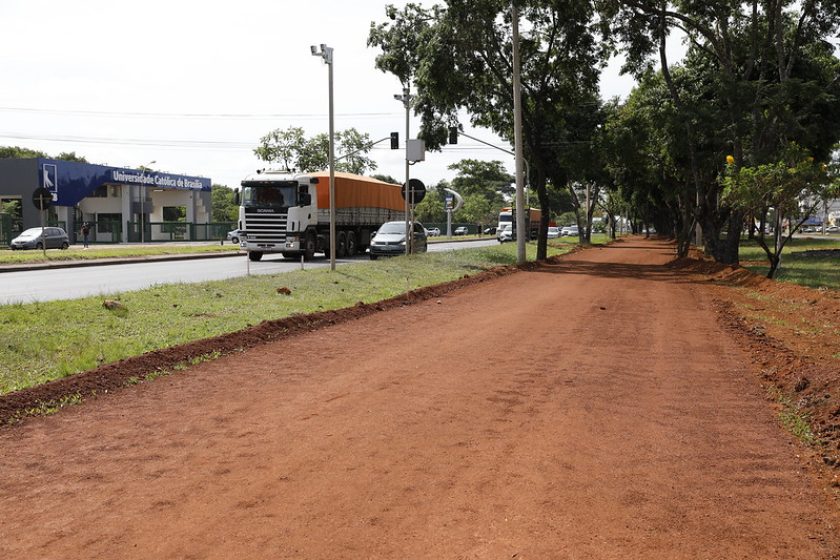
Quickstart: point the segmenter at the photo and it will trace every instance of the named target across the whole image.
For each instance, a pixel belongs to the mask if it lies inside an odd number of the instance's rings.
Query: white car
[[[428,229],[426,231],[427,237],[431,237],[440,236],[440,229],[436,227],[432,227],[434,228]]]
[[[550,239],[558,238],[561,235],[559,227],[550,226],[548,229],[547,236]]]
[[[501,228],[497,229],[496,237],[499,242],[502,243],[513,241],[514,237],[513,229],[511,224],[504,224]]]
[[[577,225],[573,225],[571,226],[566,226],[561,229],[561,236],[579,236],[579,230]]]

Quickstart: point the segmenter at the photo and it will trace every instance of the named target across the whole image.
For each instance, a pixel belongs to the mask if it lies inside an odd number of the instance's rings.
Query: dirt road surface
[[[458,290],[445,297],[391,310],[248,350],[0,432],[0,558],[379,559],[817,559],[838,557],[837,511],[797,458],[800,446],[782,430],[744,354],[719,326],[704,285],[663,266],[673,253],[664,242],[631,241],[572,254],[563,261]]]

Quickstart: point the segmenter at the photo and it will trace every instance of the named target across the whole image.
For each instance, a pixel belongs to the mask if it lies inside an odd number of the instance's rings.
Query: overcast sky
[[[150,167],[163,171],[209,177],[216,183],[235,187],[248,172],[266,166],[251,153],[261,136],[271,129],[302,125],[308,136],[327,131],[327,66],[309,53],[311,44],[326,43],[335,49],[334,78],[336,130],[354,127],[377,140],[396,130],[404,142],[404,108],[392,96],[402,90],[396,78],[373,67],[377,50],[365,46],[371,21],[383,22],[385,1],[379,0],[330,1],[240,0],[233,2],[174,0],[60,2],[52,0],[1,0],[0,5],[0,145],[17,145],[49,152],[74,151],[94,163],[131,167],[157,162]],[[512,171],[513,158],[464,138],[457,147],[446,147],[443,153],[427,153],[426,161],[413,166],[411,174],[429,184],[454,177],[446,166],[465,158],[500,160]],[[381,172],[399,179],[404,176],[404,151],[390,151],[385,144],[371,152]],[[626,96],[633,84],[631,78],[618,76],[616,63],[602,77],[602,96]],[[491,132],[467,129],[474,136],[494,141]],[[416,136],[418,121],[412,115],[412,136]],[[407,2],[391,1],[400,8]]]

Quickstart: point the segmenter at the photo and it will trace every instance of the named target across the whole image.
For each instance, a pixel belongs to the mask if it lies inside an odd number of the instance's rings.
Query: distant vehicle
[[[461,226],[457,228],[456,228],[452,235],[459,236],[467,235],[469,231],[467,226]]]
[[[10,241],[10,247],[12,250],[35,249],[49,249],[53,248],[66,249],[69,247],[69,238],[64,229],[57,227],[50,227],[42,228],[38,227],[25,230],[19,235]]]
[[[498,228],[496,234],[497,240],[501,243],[512,241],[515,239],[515,233],[511,223],[507,223]]]
[[[371,260],[375,260],[380,256],[392,256],[405,254],[406,246],[406,236],[405,238],[406,225],[406,221],[393,221],[385,223],[381,226],[371,240],[369,250],[369,256]],[[428,248],[426,230],[419,222],[414,222],[414,236],[413,253],[426,252]]]
[[[535,239],[538,237],[541,218],[541,210],[537,208],[527,208],[525,211],[525,227],[527,234],[526,239]],[[505,207],[500,210],[498,225],[499,230],[505,224],[515,224],[515,209],[511,207]]]
[[[242,190],[236,196],[239,207],[238,223],[248,234],[242,238],[250,260],[259,262],[265,253],[282,253],[283,257],[298,260],[302,254],[306,260],[311,260],[316,252],[329,255],[333,248],[337,258],[351,257],[365,252],[371,233],[388,220],[404,219],[404,202],[399,185],[383,182],[370,177],[339,172],[334,175],[335,247],[330,248],[330,174],[325,171],[302,173],[273,170],[264,170],[248,176],[241,182]]]
[[[440,236],[441,233],[439,228],[435,227],[426,230],[427,237],[431,237]]]
[[[830,226],[827,228],[827,232],[830,233],[836,233],[840,232],[840,226],[834,225],[835,226]]]
[[[561,229],[561,236],[579,236],[579,228],[575,224],[571,226],[566,226]]]
[[[485,234],[492,235],[496,233],[497,231],[497,227],[495,227],[491,226],[484,229],[483,233]]]
[[[552,226],[548,228],[547,237],[547,238],[552,239],[560,237],[560,229],[561,228]]]
[[[238,229],[234,229],[227,233],[227,239],[233,243],[239,244],[242,237],[242,230]]]

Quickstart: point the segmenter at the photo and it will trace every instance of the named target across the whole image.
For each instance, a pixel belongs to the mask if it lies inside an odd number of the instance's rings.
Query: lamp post
[[[329,172],[330,176],[329,185],[330,215],[330,225],[329,232],[330,270],[334,271],[336,267],[336,221],[335,198],[335,176],[334,139],[334,109],[333,86],[333,48],[329,47],[325,44],[320,44],[319,46],[311,45],[311,55],[321,57],[328,66],[329,110]]]
[[[409,201],[413,202],[413,193],[409,190],[410,172],[410,163],[408,157],[408,143],[410,131],[410,100],[411,98],[409,86],[403,88],[403,94],[395,94],[394,99],[400,101],[404,104],[406,111],[405,119],[406,125],[405,139],[406,145],[405,172],[405,201],[404,208],[406,224],[405,228],[406,250],[406,255],[410,254],[413,238],[411,230],[413,226],[410,219],[410,206]]]
[[[144,219],[145,213],[145,194],[143,180],[147,168],[151,165],[156,163],[156,160],[152,160],[146,164],[140,166],[141,173],[140,178],[140,184],[138,187],[138,198],[140,198],[140,230],[141,244],[144,244],[144,227],[145,223]]]

